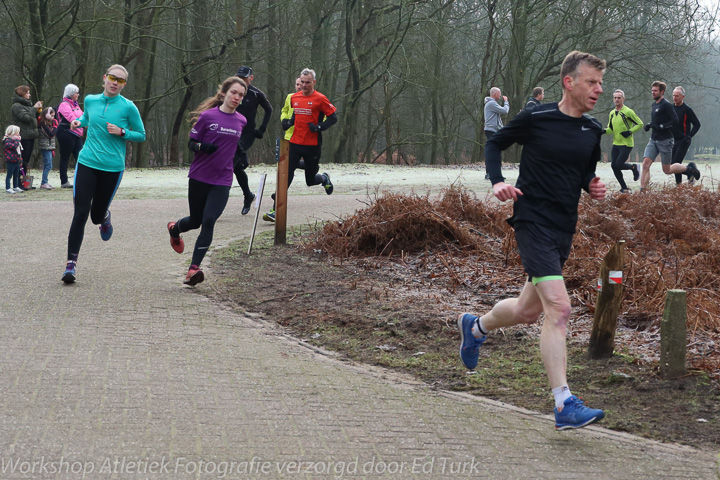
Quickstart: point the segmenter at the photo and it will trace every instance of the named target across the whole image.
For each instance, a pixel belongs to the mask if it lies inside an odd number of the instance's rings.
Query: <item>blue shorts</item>
[[[574,234],[531,222],[515,222],[514,226],[516,240],[524,269],[533,283],[545,277],[562,278],[562,269],[566,260],[568,259],[572,244],[572,239]]]

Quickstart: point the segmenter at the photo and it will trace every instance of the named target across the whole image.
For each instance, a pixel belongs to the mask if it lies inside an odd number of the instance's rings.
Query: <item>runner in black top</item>
[[[532,96],[528,100],[524,108],[526,110],[534,108],[541,105],[544,98],[544,89],[541,87],[535,87],[532,92]]]
[[[691,144],[691,138],[697,133],[701,126],[700,122],[691,107],[684,103],[685,91],[682,86],[677,86],[673,91],[673,97],[674,107],[678,120],[678,124],[673,130],[674,143],[672,151],[672,163],[682,163]],[[682,174],[675,173],[676,184],[682,183]]]
[[[238,148],[234,160],[234,173],[243,192],[244,198],[243,208],[241,212],[244,215],[248,213],[255,196],[249,188],[249,181],[245,170],[249,165],[247,153],[256,139],[262,138],[269,122],[273,109],[265,94],[250,83],[255,79],[251,68],[247,66],[240,66],[236,75],[246,81],[248,85],[248,90],[241,104],[236,110],[246,118],[248,123],[243,131],[238,143]],[[258,107],[262,107],[264,111],[263,119],[259,127],[256,126],[256,116]]]
[[[593,109],[601,93],[605,62],[590,54],[574,51],[566,57],[561,68],[563,94],[561,102],[542,105],[532,110],[524,110],[488,141],[485,152],[487,168],[495,196],[501,201],[514,200],[514,211],[509,223],[513,226],[522,262],[529,277],[519,297],[500,301],[490,312],[479,318],[468,313],[460,314],[458,324],[462,334],[461,357],[466,367],[472,369],[477,366],[480,347],[489,331],[510,326],[535,323],[544,312],[540,349],[556,404],[555,415],[556,429],[580,428],[604,418],[604,411],[585,407],[582,400],[570,393],[566,376],[566,327],[571,311],[570,301],[562,276],[562,267],[569,254],[577,219],[577,210],[581,189],[587,190],[592,198],[599,200],[605,197],[606,187],[595,174],[596,164],[600,158],[600,139],[605,131],[599,122],[585,113]],[[500,152],[515,143],[523,145],[517,186],[505,183],[501,170]]]
[[[652,129],[651,137],[645,149],[642,172],[640,180],[641,184],[641,191],[647,190],[650,179],[650,168],[657,155],[661,156],[662,169],[665,174],[686,174],[689,178],[700,179],[700,173],[692,161],[686,166],[679,164],[672,164],[673,130],[678,124],[677,116],[673,107],[663,96],[666,89],[666,83],[658,81],[652,83],[651,91],[654,101],[651,108],[651,123],[644,125],[645,132]]]

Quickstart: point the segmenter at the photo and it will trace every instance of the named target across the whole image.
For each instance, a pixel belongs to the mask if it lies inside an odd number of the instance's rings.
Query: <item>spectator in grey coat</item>
[[[501,115],[507,115],[510,107],[507,96],[502,96],[501,91],[498,87],[492,87],[490,90],[490,96],[485,97],[484,115],[485,121],[484,130],[488,141],[498,130],[500,130],[503,126]],[[502,97],[503,101],[503,106],[499,105],[498,100]]]

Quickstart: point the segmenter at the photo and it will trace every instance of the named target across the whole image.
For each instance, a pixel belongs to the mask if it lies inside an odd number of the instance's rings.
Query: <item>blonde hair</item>
[[[198,119],[201,113],[207,110],[209,110],[223,104],[225,95],[229,90],[231,86],[237,83],[243,86],[245,95],[247,92],[248,85],[244,79],[236,76],[232,76],[225,79],[218,87],[218,89],[215,95],[206,99],[194,110],[189,114],[191,115],[190,120],[193,125]]]
[[[107,68],[105,75],[109,74],[110,71],[114,69],[118,69],[123,71],[127,77],[129,74],[126,68],[123,66],[119,64],[114,64]]]
[[[9,125],[6,129],[4,138],[7,138],[15,135],[19,135],[20,131],[19,127],[15,125]]]

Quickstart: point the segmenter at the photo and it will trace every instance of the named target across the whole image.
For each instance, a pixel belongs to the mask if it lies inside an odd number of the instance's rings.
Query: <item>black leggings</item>
[[[304,167],[306,185],[311,186],[323,184],[325,180],[324,176],[318,174],[319,170],[319,164],[321,153],[321,145],[309,146],[290,143],[288,157],[289,162],[288,183],[289,188],[294,178],[294,172],[298,167],[302,158],[304,161]]]
[[[67,129],[58,129],[57,138],[58,142],[60,157],[59,165],[60,181],[62,185],[68,183],[68,177],[67,173],[70,156],[74,155],[76,161],[83,146],[83,142],[82,138],[72,133]]]
[[[230,190],[230,186],[213,185],[190,178],[188,186],[188,198],[190,215],[175,222],[177,231],[170,232],[174,235],[201,227],[201,231],[197,238],[194,249],[191,264],[199,266],[212,242],[215,223],[223,213],[228,201]]]
[[[622,170],[632,170],[632,166],[627,161],[629,157],[632,147],[617,145],[613,145],[611,152],[611,167],[615,176],[619,183],[622,190],[626,190],[628,188],[624,180]]]
[[[248,131],[242,133],[238,143],[238,148],[234,160],[234,173],[241,188],[245,198],[251,198],[253,194],[249,188],[249,180],[245,170],[249,165],[247,154],[247,152],[253,144],[256,138],[252,132]]]
[[[77,260],[84,236],[85,227],[89,215],[93,224],[98,225],[102,223],[123,176],[123,172],[108,172],[95,169],[78,163],[75,172],[73,192],[74,208],[74,213],[68,237],[68,260]]]
[[[295,169],[304,169],[306,184],[307,186],[320,185],[325,183],[325,175],[318,175],[319,169],[319,163],[321,152],[321,145],[309,146],[290,143],[288,157],[288,189],[293,181]],[[275,197],[273,194],[273,210],[276,210]]]
[[[684,159],[691,144],[691,141],[685,141],[682,139],[676,139],[673,145],[672,154],[672,164],[682,164]],[[683,174],[675,174],[676,183],[678,184],[682,183],[682,178]]]
[[[21,140],[22,150],[21,156],[22,158],[22,167],[25,175],[29,175],[29,166],[30,158],[33,152],[35,140],[33,139],[28,139],[26,140]]]

